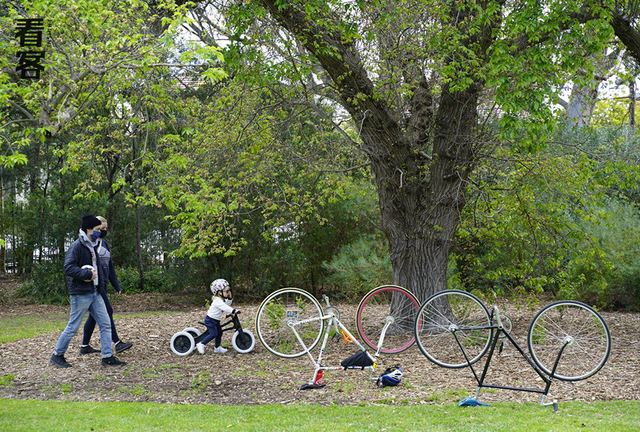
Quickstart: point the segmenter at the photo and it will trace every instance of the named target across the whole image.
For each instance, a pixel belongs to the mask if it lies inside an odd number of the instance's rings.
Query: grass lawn
[[[218,431],[223,430],[256,431],[428,431],[640,431],[640,402],[621,401],[585,403],[572,402],[562,403],[558,412],[534,403],[503,403],[485,407],[459,407],[455,405],[433,406],[357,406],[353,407],[299,405],[227,406],[199,405],[166,405],[149,403],[87,402],[67,402],[0,399],[0,431],[59,431],[63,432],[84,431]]]
[[[68,313],[52,313],[0,316],[0,344],[33,337],[44,334],[56,332],[64,330],[68,321],[69,317]],[[129,317],[136,317],[154,315],[167,312],[149,312],[123,315],[115,314],[114,319]]]
[[[246,406],[178,405],[148,403],[100,402],[72,402],[0,399],[0,431],[59,431],[63,432],[84,431],[217,431],[229,429],[246,431],[427,431],[640,431],[640,401],[578,402],[561,402],[557,413],[550,407],[541,407],[535,403],[499,403],[486,407],[458,407],[455,403],[442,405],[392,406],[363,403],[359,406],[274,405]],[[35,314],[6,317],[0,316],[0,343],[8,342],[62,330],[68,319],[68,314]],[[0,376],[0,385],[9,385],[11,378]]]

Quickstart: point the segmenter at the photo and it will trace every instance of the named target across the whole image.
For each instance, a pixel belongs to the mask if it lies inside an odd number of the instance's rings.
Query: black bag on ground
[[[341,362],[342,367],[346,368],[349,367],[359,367],[363,368],[368,366],[372,366],[374,362],[370,355],[365,351],[361,351],[349,357]]]

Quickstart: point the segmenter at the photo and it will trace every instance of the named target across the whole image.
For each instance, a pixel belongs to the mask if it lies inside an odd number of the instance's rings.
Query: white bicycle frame
[[[315,381],[319,371],[355,369],[369,370],[369,380],[374,381],[378,379],[373,376],[384,340],[387,329],[393,324],[394,320],[393,316],[387,316],[378,342],[378,349],[372,357],[367,350],[342,323],[339,319],[339,311],[330,305],[328,296],[324,295],[320,299],[325,301],[327,306],[324,311],[325,315],[296,322],[290,320],[286,323],[292,330],[297,339],[304,349],[315,368],[313,377]],[[373,359],[373,365],[369,366],[323,366],[322,362],[332,327],[335,328],[336,334],[341,332],[344,338],[354,342],[361,351],[366,353]],[[296,327],[303,324],[321,320],[327,322],[321,347],[317,359],[313,357],[311,351],[304,342],[297,331]]]

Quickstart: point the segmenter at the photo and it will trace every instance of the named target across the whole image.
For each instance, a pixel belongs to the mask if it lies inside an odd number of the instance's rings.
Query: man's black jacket
[[[67,276],[69,295],[84,294],[92,294],[96,288],[91,280],[92,273],[91,269],[81,268],[85,265],[92,265],[92,257],[88,247],[79,239],[72,243],[66,252],[64,266],[64,272]],[[106,276],[103,271],[102,265],[96,265],[98,272],[99,283],[97,287],[99,293],[106,288]],[[97,246],[94,251],[97,260],[98,255]],[[89,282],[85,282],[85,280],[90,280]]]

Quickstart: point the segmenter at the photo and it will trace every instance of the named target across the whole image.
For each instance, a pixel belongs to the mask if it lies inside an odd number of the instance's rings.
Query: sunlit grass
[[[255,431],[384,431],[625,431],[640,431],[640,401],[619,401],[586,403],[570,402],[562,403],[559,411],[533,403],[499,403],[489,407],[463,408],[453,405],[382,406],[376,405],[343,407],[339,406],[290,405],[233,406],[197,405],[169,405],[148,403],[92,402],[67,402],[0,399],[0,430],[15,431],[130,431],[175,431],[179,430],[198,431],[224,430]]]
[[[36,314],[10,315],[4,315],[0,316],[0,344],[38,336],[45,334],[62,331],[65,327],[68,321],[69,317],[68,313],[41,313]],[[144,312],[146,313],[124,314],[115,314],[113,319],[150,316],[160,314],[167,314],[172,312]]]

